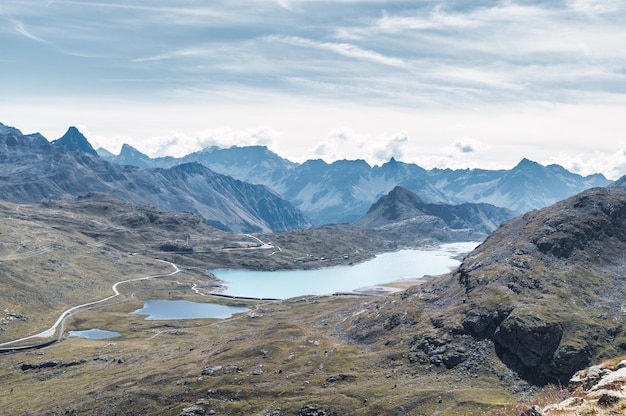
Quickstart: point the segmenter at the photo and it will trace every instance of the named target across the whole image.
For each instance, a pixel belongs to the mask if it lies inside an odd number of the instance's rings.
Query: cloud
[[[328,132],[327,139],[317,144],[309,154],[311,157],[324,159],[328,162],[345,159],[349,160],[360,159],[366,160],[369,164],[381,164],[386,162],[393,157],[398,160],[402,160],[404,153],[404,148],[409,144],[409,139],[406,133],[373,135],[365,133],[361,133],[345,127],[341,127]]]
[[[32,33],[25,27],[24,23],[17,21],[14,22],[15,28],[15,30],[21,35],[29,39],[39,42],[45,43],[46,41],[40,38]]]
[[[547,159],[544,163],[549,164],[558,164],[573,172],[580,174],[584,176],[602,172],[608,179],[615,180],[626,174],[626,147],[622,147],[614,152],[607,152],[595,150],[584,154],[583,153],[573,154],[567,152],[563,152]]]
[[[251,146],[256,145],[271,146],[276,138],[280,136],[279,132],[267,126],[261,126],[239,130],[227,126],[200,131],[192,135],[179,131],[172,131],[169,135],[158,136],[151,138],[148,143],[144,143],[145,152],[153,156],[173,156],[180,157],[188,154],[208,147],[215,146],[222,148],[227,148],[234,145],[241,146]]]
[[[404,147],[409,143],[409,139],[405,133],[401,133],[394,137],[387,139],[378,150],[374,152],[373,159],[378,163],[383,163],[390,160],[392,157],[398,160],[402,161],[404,154]]]
[[[456,141],[455,141],[453,145],[456,149],[462,153],[472,153],[475,151],[474,146],[466,141],[460,139]]]
[[[400,67],[406,66],[406,64],[402,59],[386,56],[375,51],[364,49],[355,45],[347,43],[321,42],[296,36],[285,36],[271,35],[264,38],[267,40],[285,43],[290,45],[318,49],[328,51],[350,58],[357,59],[385,65]]]

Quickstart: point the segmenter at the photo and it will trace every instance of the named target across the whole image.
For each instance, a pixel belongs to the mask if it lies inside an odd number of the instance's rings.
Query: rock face
[[[622,326],[622,294],[626,288],[623,273],[626,262],[624,255],[626,248],[626,187],[592,189],[542,210],[528,213],[511,221],[500,228],[464,260],[455,275],[465,291],[467,307],[463,321],[464,328],[475,337],[492,340],[501,359],[524,377],[535,382],[553,381],[566,382],[574,372],[604,354],[618,354],[626,348],[625,335]]]
[[[25,136],[5,127],[5,134],[0,134],[0,198],[11,202],[24,203],[36,203],[46,200],[77,196],[92,192],[107,193],[125,201],[140,205],[152,205],[175,211],[186,211],[199,215],[215,226],[224,230],[240,232],[282,232],[286,230],[309,227],[309,222],[294,206],[263,186],[246,183],[214,172],[200,164],[186,164],[167,169],[146,170],[130,166],[122,166],[104,161],[87,148],[88,143],[77,130],[71,128],[65,136],[52,144],[40,135]]]
[[[399,294],[354,309],[354,316],[339,326],[338,333],[354,342],[370,345],[383,350],[388,343],[409,341],[402,356],[412,364],[441,371],[445,368],[461,375],[498,372],[497,368],[507,368],[501,379],[520,378],[523,382],[540,385],[547,383],[565,385],[574,373],[594,362],[626,353],[626,328],[624,314],[626,251],[626,187],[608,187],[591,189],[546,208],[530,212],[505,223],[468,255],[453,273],[431,278]]]

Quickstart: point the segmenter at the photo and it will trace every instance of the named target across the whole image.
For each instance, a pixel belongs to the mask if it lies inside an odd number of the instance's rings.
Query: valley
[[[352,222],[328,223],[314,227],[294,204],[262,185],[251,186],[197,164],[155,168],[123,167],[100,159],[74,130],[55,143],[5,127],[0,138],[0,162],[4,169],[0,181],[0,343],[5,348],[51,342],[42,348],[0,353],[0,409],[9,414],[48,415],[82,414],[235,415],[519,415],[535,406],[547,415],[568,415],[549,405],[578,396],[585,412],[620,412],[626,401],[619,394],[605,403],[565,388],[576,372],[600,363],[617,372],[617,361],[626,354],[624,307],[626,252],[626,189],[622,186],[592,187],[550,205],[518,215],[508,209],[482,202],[429,202],[404,186],[393,186]],[[472,252],[457,258],[462,263],[449,273],[393,283],[394,292],[307,295],[278,299],[255,295],[242,298],[219,296],[220,282],[210,269],[284,270],[324,270],[366,262],[379,254],[410,249],[433,249],[444,243],[482,241]],[[231,317],[154,320],[132,313],[157,300],[186,301],[241,308]],[[96,329],[118,333],[115,338],[91,339],[68,336],[68,331],[88,331]],[[509,173],[520,183],[534,182],[518,170]],[[526,160],[520,166],[527,175],[538,167]],[[583,187],[580,178],[551,167]],[[324,163],[312,163],[307,166],[325,170]],[[178,197],[187,204],[173,206]]]

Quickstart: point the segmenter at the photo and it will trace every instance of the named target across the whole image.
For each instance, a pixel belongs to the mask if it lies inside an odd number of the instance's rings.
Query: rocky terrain
[[[500,358],[523,377],[534,382],[554,381],[566,383],[574,372],[595,360],[620,354],[626,347],[626,340],[623,325],[623,295],[626,283],[623,278],[626,261],[626,187],[592,189],[542,210],[530,212],[513,220],[497,230],[467,258],[455,273],[464,293],[466,307],[461,323],[464,329],[478,339],[488,339],[493,342]]]
[[[626,385],[626,360],[618,359],[608,360],[599,364],[579,371],[570,379],[568,397],[557,403],[553,403],[543,407],[536,406],[525,414],[533,413],[538,416],[545,416],[556,415],[563,416],[590,415],[603,416],[624,414],[626,410],[626,395],[624,389]]]
[[[184,212],[173,212],[145,197],[140,205],[119,198],[132,190],[139,196],[149,176],[194,196],[206,191],[203,184],[249,188],[195,164],[147,170],[113,165],[78,147],[83,140],[72,130],[54,145],[39,135],[25,135],[0,124],[0,163],[9,168],[0,175],[0,190],[16,197],[38,196],[36,201],[0,202],[0,343],[43,331],[68,307],[110,297],[113,283],[138,278],[120,286],[119,297],[83,308],[67,318],[58,343],[55,336],[40,350],[0,353],[0,409],[9,414],[50,415],[73,414],[256,415],[454,415],[506,415],[619,414],[624,410],[622,358],[626,352],[625,304],[626,232],[626,188],[618,185],[587,190],[543,209],[530,211],[503,224],[488,219],[508,212],[481,205],[460,208],[426,202],[400,187],[373,205],[358,228],[342,224],[277,233],[240,234],[223,231],[225,222]],[[206,269],[221,267],[242,267],[254,269],[317,268],[362,261],[381,251],[423,246],[478,235],[497,227],[452,273],[398,284],[400,291],[382,296],[307,296],[279,301],[226,299],[212,294],[220,284]],[[149,321],[130,313],[151,299],[180,299],[244,306],[249,310],[228,319]],[[67,337],[66,330],[116,330],[121,336],[107,341]],[[245,211],[254,217],[281,224],[274,206],[260,204]],[[537,167],[527,160],[520,171],[531,172]],[[308,169],[324,171],[324,163],[308,164]],[[254,204],[243,196],[242,207]],[[127,185],[116,191],[110,183]]]

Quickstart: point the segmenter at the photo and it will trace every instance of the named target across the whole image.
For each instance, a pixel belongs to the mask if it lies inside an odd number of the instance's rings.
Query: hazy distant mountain
[[[370,208],[366,215],[357,221],[355,225],[362,228],[374,228],[394,226],[398,226],[418,220],[424,222],[428,220],[441,223],[440,228],[449,228],[453,230],[469,230],[487,235],[497,228],[503,223],[513,218],[516,214],[510,210],[483,203],[466,203],[458,205],[452,205],[440,203],[427,203],[420,199],[415,193],[398,186],[380,199]]]
[[[136,166],[142,168],[167,168],[186,163],[185,161],[171,157],[150,158],[150,157],[128,144],[124,144],[121,149],[120,153],[116,155],[103,148],[97,149],[97,154],[102,158],[108,161],[122,165]]]
[[[82,140],[71,130],[69,139],[65,136],[52,144],[40,135],[23,136],[19,131],[4,128],[5,134],[0,134],[0,198],[13,202],[31,203],[94,192],[109,193],[123,200],[137,204],[149,204],[176,211],[187,211],[200,215],[213,225],[226,230],[251,232],[262,231],[272,231],[279,232],[291,229],[308,227],[309,223],[298,209],[263,186],[249,184],[215,172],[200,164],[183,164],[171,169],[144,169],[110,163],[86,150],[77,153],[76,149],[86,148]]]
[[[624,176],[623,176],[611,184],[613,186],[626,186],[626,175]]]
[[[107,159],[115,162],[140,166],[153,166],[170,167],[177,163],[193,161],[201,163],[215,171],[248,182],[267,186],[295,205],[316,225],[356,221],[365,214],[371,205],[398,185],[418,194],[425,202],[453,204],[472,203],[486,203],[505,208],[521,213],[544,207],[589,188],[612,183],[600,174],[585,177],[570,172],[558,165],[543,166],[525,158],[511,170],[463,169],[459,170],[443,169],[425,170],[417,165],[404,163],[393,159],[380,166],[372,166],[361,160],[340,160],[329,164],[321,160],[309,160],[301,164],[294,163],[280,157],[263,146],[235,147],[227,149],[211,147],[178,159],[151,159],[145,155],[122,159],[122,154]]]
[[[62,137],[58,139],[51,142],[52,145],[58,146],[62,146],[73,149],[90,154],[96,156],[97,153],[85,137],[77,128],[72,126],[67,131]]]

